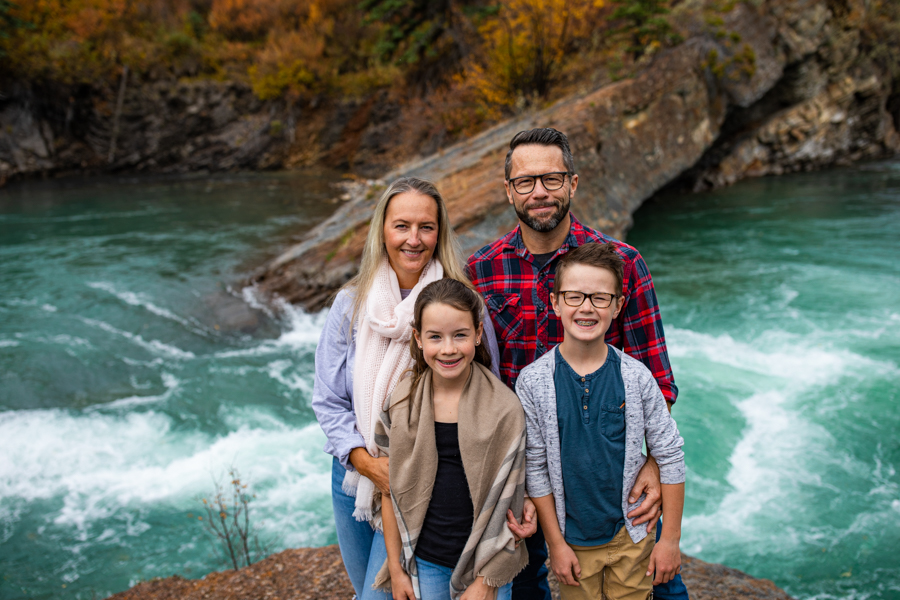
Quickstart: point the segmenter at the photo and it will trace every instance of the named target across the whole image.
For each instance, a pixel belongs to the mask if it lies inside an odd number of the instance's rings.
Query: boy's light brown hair
[[[613,244],[591,242],[582,245],[562,256],[557,266],[552,294],[558,295],[561,290],[561,282],[566,269],[575,264],[581,264],[606,269],[612,272],[616,279],[616,296],[622,296],[624,262]]]

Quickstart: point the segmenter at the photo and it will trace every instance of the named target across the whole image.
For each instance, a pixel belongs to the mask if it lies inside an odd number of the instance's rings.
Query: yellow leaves
[[[317,79],[316,75],[308,68],[307,64],[316,63],[324,49],[324,39],[306,35],[298,31],[294,31],[278,36],[270,35],[265,47],[257,56],[256,63],[249,68],[248,72],[254,92],[262,100],[280,97],[284,92],[289,91],[299,94],[312,89]]]
[[[19,78],[84,83],[116,89],[124,64],[140,77],[209,77],[247,81],[260,99],[309,97],[314,94],[364,97],[374,90],[393,88],[403,97],[411,95],[400,87],[405,80],[415,90],[430,90],[421,98],[410,98],[411,103],[421,100],[433,126],[454,133],[471,133],[486,123],[527,105],[547,100],[550,90],[577,77],[572,74],[588,52],[594,52],[605,30],[611,0],[500,0],[497,10],[481,10],[475,18],[456,5],[451,19],[441,25],[461,40],[463,63],[425,57],[418,65],[420,75],[405,62],[381,60],[377,41],[385,23],[367,21],[356,0],[16,0],[15,13],[36,28],[13,32],[9,40],[0,40],[0,52],[7,51],[9,68]],[[415,35],[432,40],[417,29],[399,42],[401,50],[412,43]],[[422,27],[426,29],[439,21],[430,18]]]
[[[462,76],[486,104],[512,106],[535,97],[544,97],[559,75],[574,44],[590,36],[598,19],[597,11],[605,6],[604,0],[509,0],[503,4],[497,15],[486,20],[478,29],[483,42],[483,58],[469,61]]]
[[[261,0],[214,0],[209,15],[209,24],[212,29],[233,38],[240,39],[254,39],[262,36],[274,23],[278,15],[277,13],[278,3]]]
[[[246,40],[256,40],[264,37],[272,32],[291,30],[297,27],[314,35],[323,36],[330,34],[334,24],[333,20],[334,10],[321,0],[213,0],[209,16],[209,23],[211,28],[231,39]]]

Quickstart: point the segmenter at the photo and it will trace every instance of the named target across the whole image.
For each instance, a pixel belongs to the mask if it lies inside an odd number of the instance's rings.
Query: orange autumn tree
[[[222,33],[227,39],[246,41],[257,40],[263,38],[269,30],[276,25],[281,14],[290,11],[290,7],[285,2],[273,1],[245,0],[213,0],[208,17],[208,22],[212,30]]]
[[[124,0],[77,0],[65,4],[52,0],[33,0],[13,3],[10,12],[17,18],[32,25],[31,31],[18,31],[6,40],[4,46],[10,65],[31,79],[47,78],[69,83],[109,76],[110,69],[128,46],[129,30],[135,29],[136,15]]]
[[[431,111],[438,114],[450,135],[472,134],[485,124],[528,106],[551,99],[554,88],[568,75],[574,60],[583,57],[583,51],[594,45],[606,26],[605,0],[509,0],[496,6],[496,11],[479,19],[476,23],[479,40],[478,48],[471,52],[460,71],[453,76],[451,83],[435,93]]]
[[[128,66],[135,72],[144,72],[171,59],[193,44],[199,44],[191,24],[203,19],[194,11],[196,3],[202,5],[204,0],[151,0],[140,2],[133,0],[15,0],[10,3],[10,14],[21,21],[29,24],[29,28],[19,28],[0,41],[0,50],[6,53],[9,59],[2,64],[2,71],[30,81],[50,81],[65,84],[101,85],[118,77],[122,66]]]
[[[358,14],[354,12],[356,0],[213,0],[208,21],[212,30],[233,41],[262,42],[255,47],[253,60],[246,71],[255,94],[262,99],[271,99],[287,95],[294,98],[306,95],[330,92],[341,89],[342,80],[368,67],[370,63],[361,49],[366,45],[366,28]]]
[[[469,62],[460,78],[467,80],[484,102],[499,106],[511,106],[517,103],[532,103],[535,99],[545,97],[560,75],[576,44],[591,35],[599,19],[599,11],[604,5],[604,0],[510,0],[502,5],[495,16],[484,21],[479,30],[483,43],[481,56]]]

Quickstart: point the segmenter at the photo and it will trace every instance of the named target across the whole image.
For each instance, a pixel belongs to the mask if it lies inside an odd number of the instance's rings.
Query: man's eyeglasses
[[[572,174],[568,172],[553,172],[537,175],[532,175],[513,178],[508,180],[518,194],[526,194],[530,193],[534,190],[537,180],[540,179],[543,186],[547,191],[554,191],[559,189],[564,185],[566,176]]]
[[[613,301],[619,296],[615,294],[601,293],[587,294],[583,292],[573,291],[561,291],[559,294],[567,305],[573,307],[578,307],[582,306],[586,297],[590,298],[591,304],[596,308],[600,309],[609,307]]]

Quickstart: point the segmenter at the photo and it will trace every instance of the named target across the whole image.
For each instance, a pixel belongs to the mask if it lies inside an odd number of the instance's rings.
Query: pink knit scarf
[[[373,433],[384,404],[405,371],[412,367],[413,361],[409,348],[413,327],[414,306],[419,293],[426,285],[443,277],[443,267],[437,259],[431,260],[423,270],[418,282],[406,299],[401,299],[399,283],[395,273],[386,257],[378,270],[365,302],[365,309],[357,322],[356,354],[353,375],[353,401],[357,427],[366,442],[366,450],[375,458],[379,455]],[[374,484],[354,470],[346,473],[342,487],[346,494],[357,496],[353,516],[360,522],[372,519]]]

